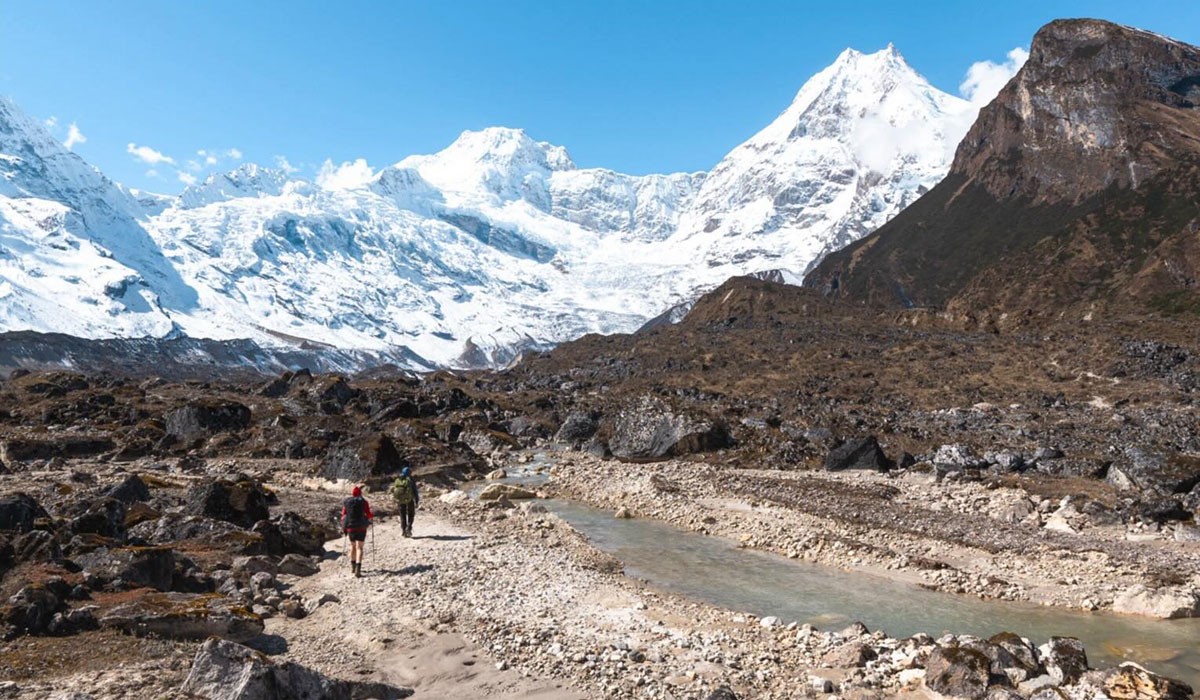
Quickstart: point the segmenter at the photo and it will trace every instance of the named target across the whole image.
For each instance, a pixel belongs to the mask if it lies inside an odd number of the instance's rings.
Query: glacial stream
[[[985,637],[1009,630],[1043,644],[1050,636],[1073,636],[1083,640],[1092,666],[1112,665],[1129,659],[1159,673],[1178,678],[1200,690],[1200,619],[1164,621],[1131,616],[1065,610],[1029,604],[994,601],[931,591],[913,585],[793,560],[781,556],[741,549],[729,540],[689,532],[664,523],[643,519],[617,519],[611,512],[568,501],[551,499],[539,502],[576,528],[596,547],[622,561],[626,575],[644,580],[651,586],[723,608],[762,616],[773,615],[785,622],[810,623],[823,630],[838,630],[858,620],[874,631],[880,629],[900,639],[922,631],[935,637],[947,632]],[[517,475],[503,481],[535,487],[546,480],[541,474]]]

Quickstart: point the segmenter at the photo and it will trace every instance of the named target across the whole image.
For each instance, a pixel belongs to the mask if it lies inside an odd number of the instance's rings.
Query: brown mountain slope
[[[850,298],[894,304],[944,306],[957,311],[991,311],[1006,319],[1059,315],[1069,307],[1103,305],[1174,312],[1197,307],[1196,281],[1200,257],[1200,49],[1145,32],[1094,20],[1060,20],[1047,25],[1035,35],[1029,62],[982,113],[960,145],[949,176],[914,205],[872,235],[827,258],[805,281]]]

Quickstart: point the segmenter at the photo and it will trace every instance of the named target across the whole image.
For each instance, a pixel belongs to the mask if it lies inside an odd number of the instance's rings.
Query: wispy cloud
[[[58,120],[56,116],[51,116],[44,121],[44,125],[49,129],[53,129],[58,125]]]
[[[236,160],[240,160],[243,158],[243,154],[241,150],[237,148],[230,148],[225,154],[230,158]]]
[[[64,142],[64,146],[69,150],[73,149],[74,146],[78,144],[85,143],[87,140],[86,136],[80,131],[76,123],[72,123],[69,125],[67,138]]]
[[[196,184],[197,179],[193,174],[182,171],[178,171],[177,176],[178,180],[186,185],[190,186]]]
[[[160,178],[160,174],[157,169],[151,168],[144,173],[147,178],[153,178],[155,179]]]
[[[988,60],[976,62],[970,66],[963,81],[959,87],[960,94],[978,108],[992,101],[1000,91],[1019,70],[1029,58],[1029,53],[1025,48],[1017,47],[1008,52],[1005,62],[999,63]]]
[[[299,171],[299,168],[293,166],[285,156],[277,155],[274,159],[277,168],[289,175],[293,174]]]
[[[157,165],[165,163],[172,165],[176,165],[176,161],[172,158],[148,146],[139,146],[131,142],[127,146],[127,152],[135,158],[150,165]]]

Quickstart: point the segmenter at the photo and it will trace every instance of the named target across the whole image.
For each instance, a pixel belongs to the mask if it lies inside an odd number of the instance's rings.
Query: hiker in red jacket
[[[350,543],[350,556],[353,572],[356,577],[361,577],[364,542],[373,517],[369,503],[362,495],[361,486],[353,486],[352,495],[344,501],[341,519],[342,528]]]

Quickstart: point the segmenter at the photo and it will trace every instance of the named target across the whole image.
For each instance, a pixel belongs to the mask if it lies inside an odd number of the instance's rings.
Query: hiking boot
[[[354,573],[355,577],[361,577],[362,573],[361,572],[362,562],[354,563]]]

